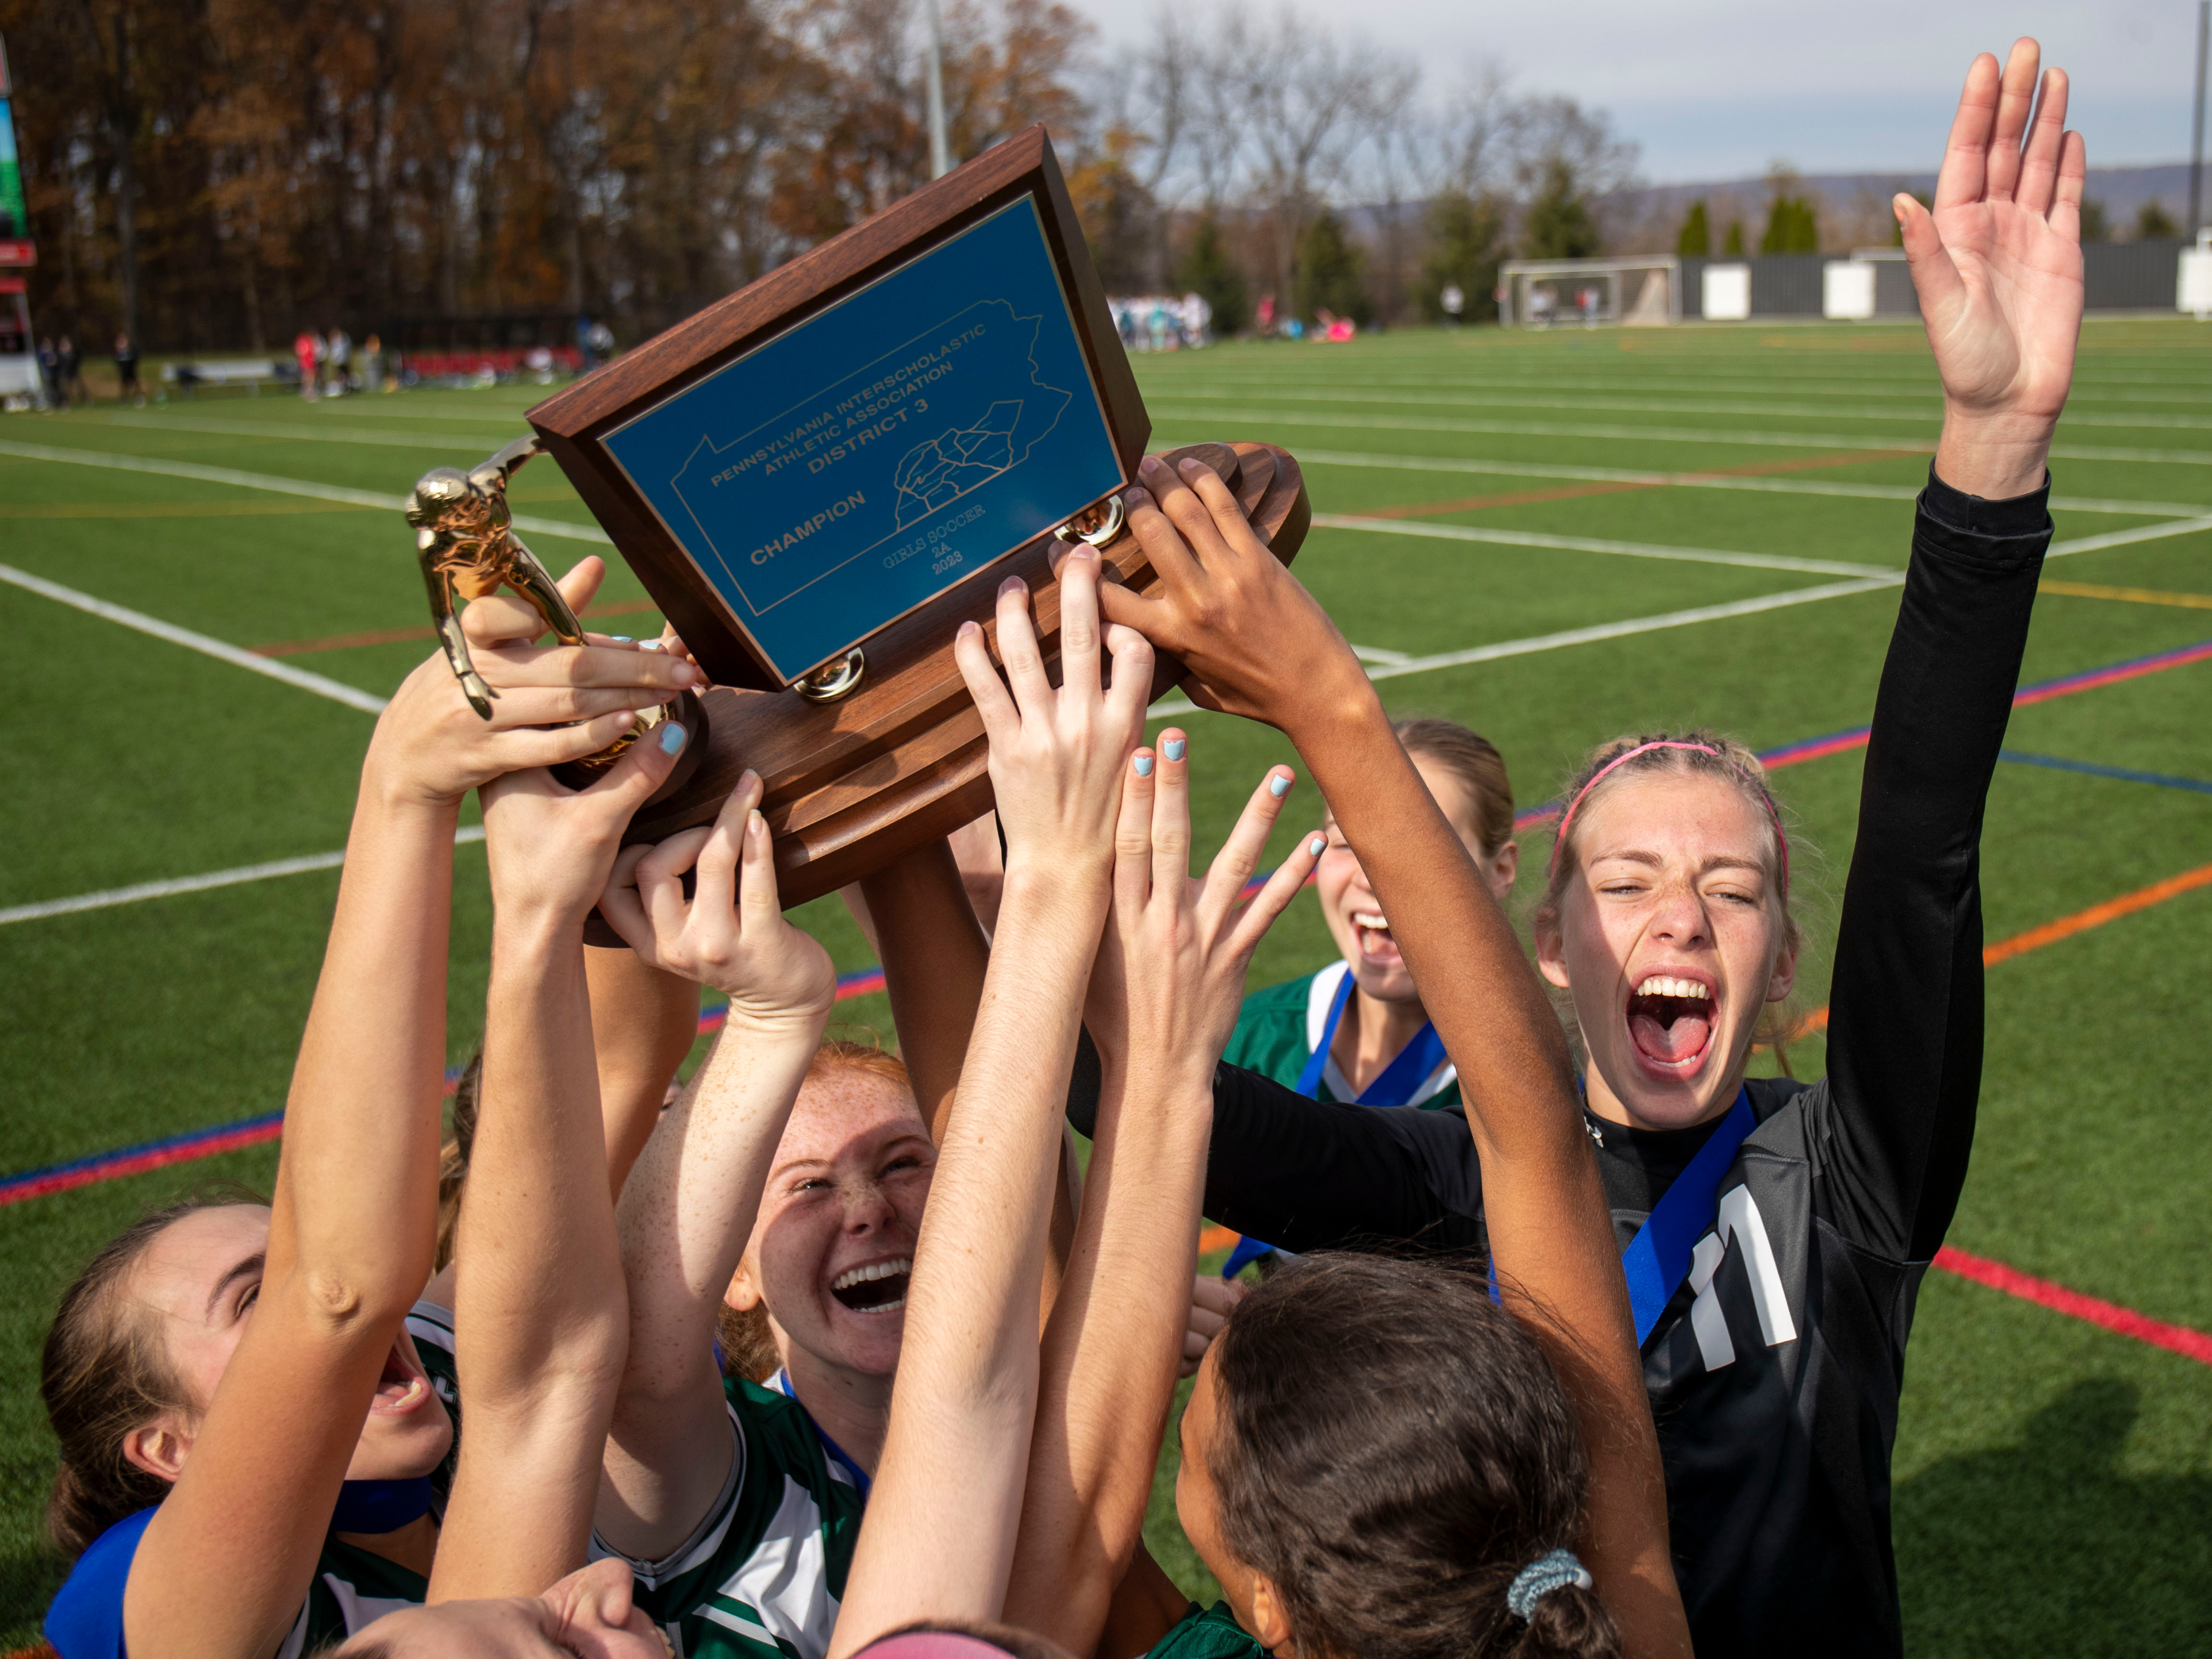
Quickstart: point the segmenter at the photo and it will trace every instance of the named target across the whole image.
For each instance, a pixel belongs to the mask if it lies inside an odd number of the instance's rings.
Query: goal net
[[[1505,325],[1529,327],[1621,325],[1662,326],[1681,320],[1679,260],[1667,255],[1604,258],[1510,262],[1501,269],[1500,319]]]

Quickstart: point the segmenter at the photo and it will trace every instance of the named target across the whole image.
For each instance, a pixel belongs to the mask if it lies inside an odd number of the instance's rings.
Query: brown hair
[[[773,1376],[782,1363],[770,1328],[770,1316],[763,1302],[746,1310],[733,1309],[725,1300],[717,1312],[717,1331],[724,1376],[762,1383]],[[885,1079],[912,1094],[911,1078],[902,1060],[875,1044],[832,1038],[823,1042],[811,1062],[805,1080],[811,1080],[836,1071],[857,1072]]]
[[[1567,1397],[1541,1351],[1515,1319],[1492,1303],[1480,1264],[1330,1253],[1292,1261],[1255,1287],[1233,1311],[1214,1346],[1219,1431],[1207,1455],[1225,1540],[1243,1563],[1268,1577],[1280,1595],[1299,1652],[1339,1659],[1608,1658],[1620,1653],[1614,1625],[1591,1590],[1571,1585],[1540,1597],[1526,1624],[1508,1611],[1506,1593],[1520,1571],[1554,1549],[1571,1548],[1581,1529],[1587,1477]]]
[[[41,1352],[40,1390],[62,1455],[47,1506],[46,1527],[52,1541],[66,1557],[76,1558],[108,1528],[166,1498],[170,1483],[131,1463],[123,1452],[125,1437],[167,1410],[191,1410],[194,1405],[169,1364],[156,1322],[126,1292],[127,1281],[149,1246],[176,1220],[231,1198],[188,1200],[148,1213],[101,1248],[64,1292]]]
[[[434,1270],[441,1272],[453,1260],[457,1226],[477,1120],[483,1056],[480,1043],[466,1063],[455,1086],[451,1113],[453,1137],[441,1146],[439,1176],[437,1234]]]
[[[1779,906],[1784,950],[1798,950],[1803,935],[1790,907],[1790,883],[1781,805],[1767,786],[1765,769],[1754,752],[1733,738],[1698,727],[1678,734],[1634,734],[1620,736],[1591,750],[1559,797],[1573,813],[1553,851],[1547,885],[1531,918],[1538,931],[1557,929],[1563,897],[1580,868],[1577,833],[1594,803],[1626,781],[1664,775],[1695,775],[1724,781],[1753,807],[1761,827],[1766,874]],[[1784,1074],[1790,1072],[1786,1046],[1798,1023],[1795,997],[1765,1006],[1755,1028],[1754,1042],[1774,1048]],[[1800,864],[1805,863],[1807,849],[1801,837],[1796,843]]]
[[[1515,807],[1510,781],[1502,755],[1487,739],[1463,726],[1443,718],[1425,717],[1402,720],[1394,723],[1393,731],[1409,756],[1429,758],[1457,780],[1468,794],[1484,857],[1494,857],[1514,835]]]

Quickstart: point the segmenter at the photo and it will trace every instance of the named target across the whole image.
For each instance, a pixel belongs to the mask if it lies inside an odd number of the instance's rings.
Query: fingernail
[[[1270,779],[1268,787],[1272,795],[1279,800],[1285,796],[1291,787],[1292,780],[1288,776],[1276,775]]]
[[[956,631],[956,637],[963,638],[980,631],[978,624],[973,619],[963,622]]]
[[[758,782],[758,775],[753,769],[747,768],[741,775],[737,785],[738,793],[743,793]]]
[[[663,724],[659,741],[665,753],[672,757],[679,753],[688,740],[688,731],[679,724],[672,720]]]
[[[672,677],[678,686],[686,686],[704,681],[701,672],[687,662],[679,661],[676,665]]]
[[[1320,857],[1325,848],[1326,844],[1325,837],[1316,834],[1309,842],[1307,849],[1310,856]]]
[[[1125,492],[1125,508],[1133,509],[1145,504],[1147,498],[1146,492],[1139,488],[1133,488]]]
[[[1178,738],[1166,739],[1161,746],[1162,752],[1170,762],[1179,762],[1183,758],[1187,746],[1186,739]]]
[[[1188,477],[1194,470],[1203,468],[1203,463],[1194,457],[1186,457],[1177,463],[1177,470]]]
[[[629,645],[637,643],[632,636],[618,635],[609,636],[611,642],[618,644]]]
[[[1153,756],[1140,754],[1134,757],[1133,766],[1137,775],[1140,777],[1148,777],[1152,775],[1155,763]]]
[[[665,648],[661,641],[658,640],[644,641],[640,647],[641,651],[653,652],[660,652]]]
[[[748,833],[758,832],[765,834],[766,829],[764,817],[759,810],[756,808],[749,811],[747,822]]]

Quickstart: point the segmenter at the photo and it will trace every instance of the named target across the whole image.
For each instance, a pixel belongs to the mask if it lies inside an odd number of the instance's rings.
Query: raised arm
[[[628,948],[587,948],[585,959],[611,1189],[617,1199],[631,1168],[661,1115],[671,1084],[698,1038],[699,997],[697,984],[653,966]]]
[[[650,967],[714,986],[730,997],[729,1012],[713,1053],[647,1143],[623,1192],[617,1216],[631,1325],[628,1358],[609,1435],[595,1525],[605,1542],[634,1559],[657,1560],[684,1540],[714,1505],[736,1454],[714,1348],[717,1312],[754,1224],[769,1164],[835,997],[835,972],[822,946],[781,916],[769,833],[757,811],[763,784],[748,771],[713,825],[625,854],[601,902],[602,913]],[[696,865],[696,896],[685,901],[680,877]]]
[[[1086,553],[1060,568],[1062,686],[1050,685],[1018,580],[1001,587],[996,627],[1012,694],[993,665],[981,629],[963,624],[955,650],[990,738],[990,770],[1010,848],[1004,893],[981,1006],[945,1132],[918,1243],[886,1447],[857,1547],[830,1654],[838,1659],[909,1620],[995,1619],[1005,1596],[1026,1468],[1038,1372],[1036,1315],[1065,1092],[1087,981],[1105,917],[1121,776],[1140,730],[1152,664],[1150,647],[1127,629],[1112,631],[1113,690],[1103,690],[1097,558]]]
[[[1115,858],[1113,908],[1092,982],[1087,1022],[1101,1049],[1103,1082],[1097,1132],[1067,1276],[1047,1328],[1024,1508],[1005,1618],[1083,1655],[1097,1649],[1109,1607],[1138,1546],[1186,1332],[1217,1060],[1235,1025],[1250,956],[1267,927],[1297,893],[1318,856],[1304,841],[1247,907],[1240,900],[1293,780],[1279,768],[1258,787],[1197,893],[1189,878],[1188,769],[1184,733],[1169,729],[1158,751],[1139,750],[1125,782]],[[1122,1641],[1148,1648],[1172,1626],[1179,1604],[1148,1632],[1123,1623]]]
[[[1295,743],[1391,916],[1408,966],[1458,1069],[1482,1173],[1486,1224],[1507,1304],[1527,1316],[1573,1398],[1593,1467],[1588,1556],[1600,1589],[1636,1653],[1688,1652],[1687,1631],[1672,1577],[1659,1460],[1611,1220],[1578,1111],[1564,1036],[1510,928],[1396,738],[1376,691],[1328,616],[1254,534],[1231,493],[1207,467],[1187,461],[1180,476],[1154,458],[1144,463],[1128,520],[1164,580],[1154,598],[1109,588],[1107,611],[1186,661],[1194,700],[1277,726]]]
[[[365,763],[330,940],[293,1079],[258,1300],[173,1486],[139,1544],[125,1595],[125,1641],[139,1659],[271,1655],[295,1620],[371,1401],[407,1310],[428,1275],[434,1238],[453,839],[466,791],[512,769],[560,763],[602,748],[631,724],[634,710],[665,700],[680,684],[674,664],[606,647],[539,651],[495,632],[495,611],[477,623],[479,669],[501,694],[488,723],[470,708],[441,653],[410,673],[380,719]],[[563,585],[573,604],[586,600],[602,567],[588,560]],[[580,718],[586,724],[546,731],[545,723]]]
[[[1986,795],[2006,726],[2051,526],[2045,464],[2053,428],[2069,390],[2083,298],[2078,210],[2086,168],[2081,137],[2063,131],[2068,80],[2055,68],[2038,80],[2037,43],[2021,40],[2003,70],[1986,53],[1970,70],[1930,212],[1904,195],[1895,204],[1946,398],[1943,434],[1916,520],[1907,580],[1878,692],[1832,974],[1828,1058],[1833,1133],[1817,1173],[1851,1243],[1893,1261],[1927,1261],[1941,1243],[1966,1176],[1980,1077],[1983,1010],[1978,845]]]
[[[583,923],[606,881],[629,818],[671,770],[685,734],[666,725],[636,744],[592,788],[573,794],[541,769],[511,775],[483,790],[495,923],[477,1127],[457,1234],[456,1364],[469,1392],[468,1425],[429,1587],[431,1601],[535,1594],[584,1564],[603,1444],[626,1347],[629,1322],[614,1226],[584,963]]]

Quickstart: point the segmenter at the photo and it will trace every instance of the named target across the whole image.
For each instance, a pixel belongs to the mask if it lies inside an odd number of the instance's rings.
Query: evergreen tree
[[[1742,258],[1745,250],[1742,223],[1739,221],[1730,223],[1725,237],[1723,248],[1723,256],[1731,258]]]
[[[1364,252],[1350,240],[1340,217],[1325,209],[1310,223],[1299,241],[1294,270],[1293,307],[1296,315],[1310,318],[1322,307],[1364,326],[1371,320],[1372,310],[1363,283]]]
[[[1692,204],[1678,237],[1677,253],[1682,258],[1710,256],[1711,241],[1706,201],[1701,198]]]
[[[1210,214],[1201,218],[1177,271],[1176,281],[1182,290],[1197,292],[1212,308],[1213,333],[1220,338],[1241,332],[1249,319],[1249,295],[1244,276],[1229,256],[1218,223]]]
[[[1433,199],[1428,216],[1429,251],[1423,267],[1418,300],[1424,319],[1436,323],[1447,316],[1441,297],[1445,286],[1457,284],[1465,297],[1460,321],[1489,320],[1496,316],[1495,292],[1502,253],[1504,220],[1498,204],[1492,197],[1474,198],[1459,191],[1448,191]]]
[[[2103,202],[2094,198],[2084,198],[2080,210],[2081,240],[2085,243],[2110,240],[2111,230],[2107,211]]]
[[[2136,234],[2138,240],[2166,239],[2177,238],[2182,234],[2178,223],[2158,200],[2154,199],[2143,204],[2137,216]]]
[[[1819,252],[1819,234],[1814,210],[1809,198],[1779,193],[1772,198],[1768,222],[1760,240],[1759,251],[1762,254],[1811,253]]]
[[[1522,257],[1534,259],[1578,258],[1595,256],[1599,251],[1599,236],[1585,197],[1571,165],[1563,158],[1553,159],[1545,169],[1542,185],[1528,207],[1522,231]]]

